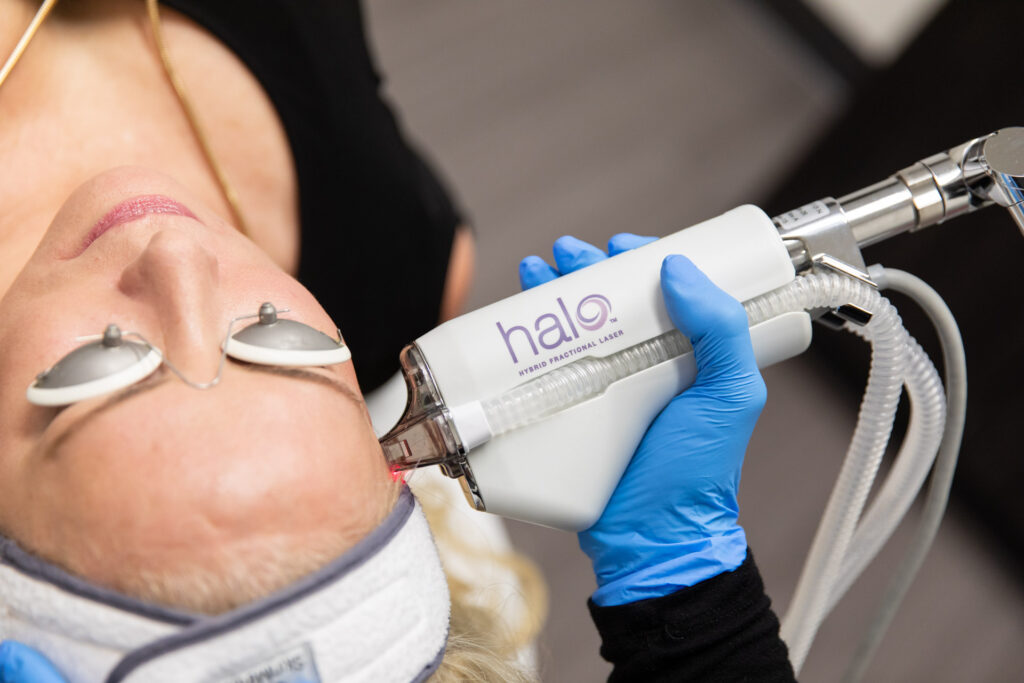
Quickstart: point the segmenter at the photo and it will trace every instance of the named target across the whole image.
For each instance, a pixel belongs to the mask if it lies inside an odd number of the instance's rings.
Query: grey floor
[[[573,0],[494,3],[459,0],[368,0],[370,28],[390,92],[409,131],[438,162],[455,187],[478,232],[479,268],[471,305],[480,305],[517,291],[516,265],[528,253],[547,254],[554,237],[569,233],[601,243],[620,230],[661,235],[762,196],[843,105],[844,88],[751,3],[738,0]],[[953,510],[869,674],[871,681],[1024,681],[1024,582],[1008,573],[975,530]],[[789,601],[807,546],[853,428],[857,397],[834,391],[820,371],[799,358],[766,371],[770,399],[748,453],[741,497],[742,516],[772,599],[782,609]],[[553,596],[551,616],[541,642],[544,681],[602,680],[610,669],[597,655],[598,642],[583,605],[594,585],[587,562],[570,535],[513,523],[514,541],[545,568]],[[903,530],[824,625],[800,680],[837,680],[910,529]]]

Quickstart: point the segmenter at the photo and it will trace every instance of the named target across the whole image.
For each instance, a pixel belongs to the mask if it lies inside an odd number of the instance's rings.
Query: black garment
[[[616,667],[608,681],[615,683],[630,681],[654,682],[705,681],[727,682],[738,681],[764,682],[795,681],[785,645],[778,636],[779,623],[772,610],[752,555],[748,551],[748,557],[739,568],[666,596],[617,606],[599,607],[590,601],[588,606],[602,638],[601,655]]]
[[[360,4],[353,0],[163,0],[210,31],[238,55],[261,84],[277,110],[289,140],[298,176],[301,236],[301,255],[298,277],[337,322],[351,348],[362,390],[367,391],[381,385],[398,367],[398,354],[404,345],[438,324],[441,297],[455,228],[461,218],[437,177],[405,140],[394,115],[380,95],[381,81],[368,50]]]

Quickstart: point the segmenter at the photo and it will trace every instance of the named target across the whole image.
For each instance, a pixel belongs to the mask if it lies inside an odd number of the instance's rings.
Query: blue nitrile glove
[[[0,645],[0,683],[67,683],[66,679],[60,674],[46,658],[35,650],[16,641],[2,641]]]
[[[739,303],[717,287],[684,256],[668,256],[661,269],[662,292],[672,321],[690,340],[696,353],[697,375],[694,384],[670,402],[650,426],[598,522],[578,535],[581,547],[591,559],[599,586],[592,599],[603,607],[665,595],[738,567],[745,560],[747,547],[743,529],[738,526],[737,494],[744,453],[767,393],[754,359],[746,315]],[[599,249],[569,236],[555,242],[556,271],[537,257],[529,257],[520,264],[520,279],[526,288],[607,258]],[[631,235],[618,235],[608,244],[613,255],[651,240]]]
[[[555,241],[552,249],[557,269],[552,267],[538,256],[528,256],[521,261],[519,268],[520,283],[523,289],[528,289],[574,271],[623,252],[656,241],[657,238],[633,235],[629,233],[619,233],[609,240],[607,254],[595,246],[571,236],[563,236]]]

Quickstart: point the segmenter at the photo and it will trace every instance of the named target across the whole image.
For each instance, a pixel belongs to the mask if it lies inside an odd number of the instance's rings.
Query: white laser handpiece
[[[744,303],[784,287],[805,271],[838,272],[872,285],[859,248],[904,232],[917,230],[994,203],[1006,207],[1024,231],[1024,128],[1008,128],[921,160],[884,181],[836,200],[825,198],[773,219],[752,205],[741,208],[454,319],[423,335],[403,351],[401,359],[408,397],[404,415],[380,443],[395,470],[437,464],[450,476],[459,478],[472,505],[497,514],[569,530],[585,529],[597,519],[651,420],[671,398],[691,384],[695,371],[692,353],[671,324],[661,299],[659,277],[661,260],[670,253],[684,253],[720,287]],[[810,318],[804,311],[775,312],[769,318],[752,317],[751,335],[758,364],[763,367],[801,353],[811,341]],[[863,323],[873,312],[839,301],[815,312]],[[756,301],[747,311],[765,311]]]
[[[755,207],[744,207],[448,322],[404,349],[401,358],[406,391],[390,382],[389,395],[409,394],[404,415],[380,443],[395,470],[433,464],[461,480],[471,503],[479,509],[574,531],[589,526],[600,514],[650,421],[696,375],[689,342],[669,324],[659,290],[660,261],[669,253],[685,253],[721,287],[745,304],[758,365],[764,366],[803,351],[810,339],[809,316],[841,322],[872,345],[872,360],[857,425],[780,630],[797,674],[824,617],[896,528],[932,469],[931,480],[919,526],[847,674],[858,681],[934,538],[948,498],[966,414],[966,369],[962,341],[950,311],[932,289],[909,274],[865,265],[860,248],[904,232],[912,232],[992,204],[1004,206],[1024,232],[1024,128],[1007,128],[920,160],[884,181],[837,199],[827,197],[770,220]],[[942,345],[947,376],[945,391],[933,364],[905,330],[894,308],[879,292],[873,279],[910,295],[933,319]],[[902,386],[909,392],[913,410],[905,439],[891,471],[869,507],[866,503],[889,439]],[[373,399],[371,412],[377,425],[394,423],[397,408]]]
[[[451,320],[424,335],[402,353],[402,365],[411,394],[408,409],[397,427],[381,441],[391,464],[441,464],[448,474],[459,477],[472,503],[479,509],[554,527],[577,530],[590,526],[599,516],[651,420],[669,400],[692,382],[695,372],[692,351],[621,378],[588,397],[579,387],[587,385],[581,358],[606,359],[633,346],[674,330],[661,298],[659,276],[661,262],[667,254],[684,253],[720,287],[739,300],[747,300],[787,284],[796,277],[791,258],[772,220],[757,207],[744,206],[641,247]],[[811,340],[810,318],[800,311],[755,325],[751,330],[756,358],[762,367],[803,352]],[[488,418],[485,408],[513,389],[565,368],[582,376],[565,378],[557,390],[523,398]]]

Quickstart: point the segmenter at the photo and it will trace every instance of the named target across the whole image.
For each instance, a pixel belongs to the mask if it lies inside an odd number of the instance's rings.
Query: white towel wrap
[[[73,683],[269,683],[402,682],[426,680],[440,662],[446,643],[450,609],[446,580],[422,510],[408,489],[404,487],[393,512],[361,542],[325,567],[267,598],[218,616],[202,616],[151,605],[95,586],[23,551],[14,542],[0,537],[0,639],[14,639],[39,650]]]

